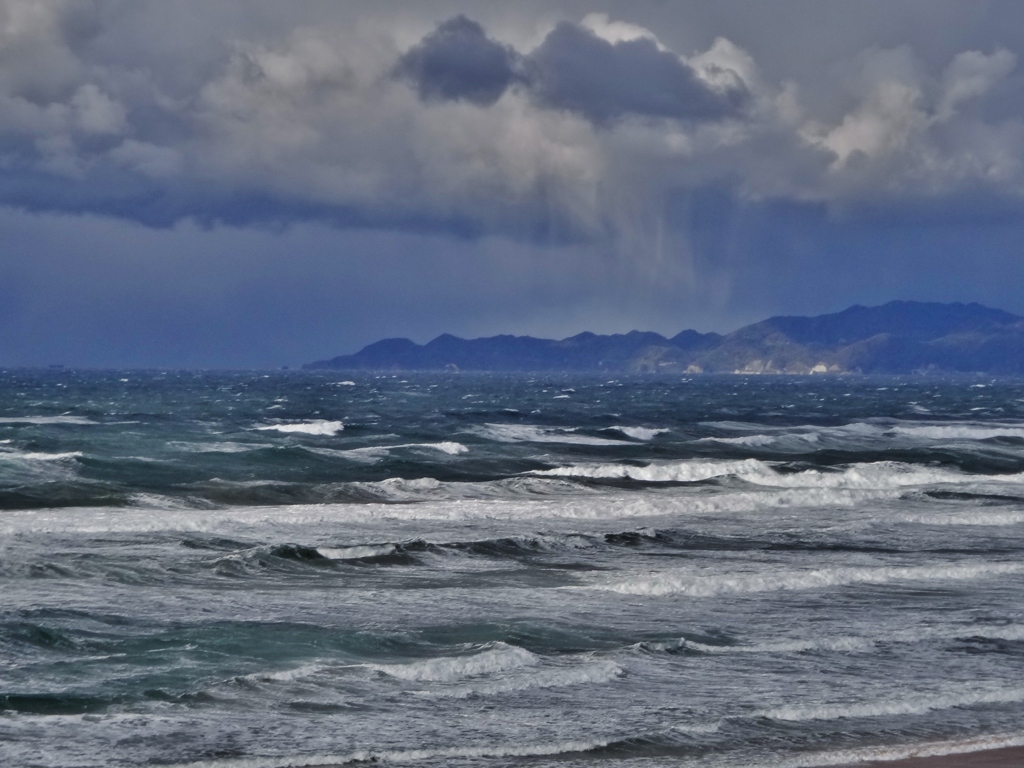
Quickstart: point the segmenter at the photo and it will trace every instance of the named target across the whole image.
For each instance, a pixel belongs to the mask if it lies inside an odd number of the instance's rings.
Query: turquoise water
[[[208,765],[239,766],[341,765],[366,761],[422,765],[824,765],[926,745],[939,753],[979,745],[1024,742],[1024,382],[1013,380],[707,377],[686,379],[392,374],[10,371],[0,373],[0,763],[16,766]]]

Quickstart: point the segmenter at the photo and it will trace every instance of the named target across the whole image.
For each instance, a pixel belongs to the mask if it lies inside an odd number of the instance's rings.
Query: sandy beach
[[[1010,747],[1001,749],[988,750],[959,754],[908,758],[895,761],[881,761],[858,764],[857,768],[1021,768],[1024,764],[1024,747]]]

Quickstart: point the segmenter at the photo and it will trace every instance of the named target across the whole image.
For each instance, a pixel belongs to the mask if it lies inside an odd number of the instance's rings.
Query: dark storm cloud
[[[631,115],[692,120],[714,120],[736,115],[750,97],[743,83],[735,76],[727,86],[716,91],[676,54],[660,49],[654,40],[647,38],[609,42],[582,25],[560,22],[533,52],[525,55],[488,37],[482,25],[461,15],[444,22],[400,58],[395,73],[411,82],[423,100],[464,100],[490,107],[515,83],[528,91],[535,103],[545,108],[576,112],[599,124]],[[728,77],[728,73],[720,69],[718,73]]]
[[[349,351],[382,336],[527,332],[554,336],[638,328],[674,334],[687,324],[721,331],[772,313],[819,312],[894,299],[979,301],[1022,312],[1020,249],[1024,208],[1024,7],[1016,0],[867,0],[844,4],[807,0],[571,0],[482,3],[477,0],[219,0],[0,0],[0,361],[233,365],[302,361]]]
[[[462,99],[484,106],[492,105],[516,78],[516,67],[519,57],[510,47],[496,42],[488,37],[481,25],[462,14],[443,23],[439,27],[401,57],[396,67],[396,74],[411,80],[423,100],[453,100]]]
[[[729,88],[717,93],[674,53],[659,49],[655,41],[649,38],[611,42],[600,38],[592,31],[575,24],[563,22],[557,25],[528,59],[531,90],[538,102],[546,107],[579,112],[595,122],[602,123],[629,115],[697,120],[714,120],[738,114],[739,108],[748,100],[746,89],[738,78]]]
[[[195,4],[188,8],[222,27],[217,36],[163,3],[0,0],[0,202],[40,210],[101,213],[163,226],[185,218],[239,224],[323,219],[339,226],[448,230],[458,234],[498,232],[524,239],[634,240],[637,253],[651,248],[638,242],[668,191],[728,181],[742,198],[807,201],[849,207],[858,201],[956,198],[964,189],[1015,198],[1024,192],[1024,128],[1012,79],[1017,59],[1010,49],[963,50],[936,63],[920,59],[912,47],[866,48],[844,64],[844,74],[804,73],[818,93],[825,79],[837,95],[815,112],[802,101],[802,82],[773,82],[761,73],[754,55],[724,36],[683,52],[665,43],[680,23],[637,24],[601,13],[582,13],[573,22],[538,19],[530,35],[491,20],[486,27],[467,14],[417,27],[417,34],[365,7],[312,2],[294,7],[315,10],[303,24],[266,3],[260,23]]]

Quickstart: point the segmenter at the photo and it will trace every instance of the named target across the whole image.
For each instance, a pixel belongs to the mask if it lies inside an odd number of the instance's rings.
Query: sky
[[[776,314],[816,314],[893,300],[976,301],[1024,315],[1024,5],[1017,0],[554,0],[501,3],[458,0],[0,0],[0,366],[275,368],[350,353],[380,338],[402,336],[422,343],[444,332],[469,337],[508,333],[561,338],[580,332],[727,330]]]

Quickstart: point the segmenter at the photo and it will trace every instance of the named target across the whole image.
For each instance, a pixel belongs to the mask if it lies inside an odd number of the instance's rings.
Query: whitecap
[[[610,682],[624,674],[622,668],[610,661],[600,661],[572,667],[548,667],[524,674],[520,674],[495,681],[419,692],[420,695],[439,698],[467,698],[473,696],[488,696],[533,689],[559,688],[590,684],[602,684]]]
[[[10,458],[19,460],[36,461],[64,461],[77,458],[83,456],[83,453],[79,451],[71,452],[52,453],[38,452],[17,452],[1,451],[0,458]]]
[[[272,446],[267,443],[244,443],[228,441],[206,442],[193,442],[173,441],[167,444],[177,450],[193,453],[224,453],[229,454],[247,452]]]
[[[714,461],[692,460],[639,466],[624,464],[581,464],[536,471],[533,475],[605,479],[629,479],[646,482],[692,482],[730,475],[771,472],[770,466],[754,458],[736,461]]]
[[[964,565],[885,567],[846,567],[826,569],[748,573],[741,572],[706,575],[686,570],[647,574],[612,583],[590,585],[590,588],[626,594],[649,596],[682,595],[694,597],[706,597],[719,595],[821,589],[859,584],[885,584],[903,581],[961,581],[1024,572],[1024,564],[1010,563],[982,563]]]
[[[1018,424],[980,424],[960,423],[962,424],[902,425],[891,428],[893,433],[914,438],[922,438],[934,440],[983,440],[1004,437],[1024,439],[1024,425]]]
[[[317,550],[324,558],[335,560],[350,560],[386,556],[396,551],[396,545],[390,544],[382,545],[361,545],[346,547],[331,548],[318,546]]]
[[[61,425],[95,425],[99,423],[84,417],[65,414],[57,416],[33,416],[11,417],[0,417],[0,424],[21,424],[44,425],[56,424]]]
[[[780,721],[797,722],[851,718],[878,717],[924,714],[931,711],[994,703],[1012,703],[1024,701],[1024,688],[983,688],[972,690],[967,686],[960,686],[955,689],[934,693],[920,693],[902,697],[889,696],[882,700],[837,704],[819,704],[807,706],[786,706],[761,712],[760,716]]]
[[[298,423],[263,425],[255,428],[261,431],[276,431],[286,433],[295,433],[319,436],[332,436],[344,430],[343,422],[318,419]]]
[[[451,441],[443,441],[435,443],[398,444],[382,446],[368,446],[360,448],[346,449],[334,449],[322,447],[307,447],[309,451],[320,455],[341,458],[366,463],[375,463],[387,458],[392,450],[407,449],[418,449],[441,452],[448,455],[458,455],[468,453],[470,448],[460,443]]]
[[[790,638],[771,641],[725,645],[711,645],[683,637],[670,641],[637,643],[630,647],[635,650],[673,652],[688,649],[707,654],[780,654],[813,651],[828,651],[848,653],[859,653],[873,650],[880,644],[913,644],[937,640],[964,640],[975,639],[1017,641],[1024,640],[1024,625],[998,626],[959,625],[954,626],[919,627],[870,635],[840,635],[820,637]]]
[[[444,441],[436,443],[410,444],[395,447],[419,448],[423,448],[435,450],[451,455],[457,455],[466,453],[470,450],[461,443],[449,441]]]
[[[387,457],[389,453],[389,448],[382,446],[373,446],[351,449],[335,449],[318,446],[307,446],[306,450],[318,455],[349,460],[364,463],[378,463]]]
[[[354,488],[364,489],[384,503],[339,503],[287,506],[239,507],[217,510],[206,509],[155,516],[150,511],[122,509],[115,516],[102,508],[77,510],[74,516],[54,513],[9,511],[0,517],[0,534],[36,532],[128,532],[207,529],[214,527],[259,526],[277,530],[284,518],[293,525],[312,524],[342,525],[351,522],[390,521],[516,521],[548,519],[575,520],[614,520],[663,518],[692,519],[708,516],[756,514],[781,508],[790,511],[804,507],[861,509],[869,503],[900,498],[901,490],[801,489],[761,490],[723,494],[666,496],[561,495],[556,498],[521,498],[519,492],[501,485],[490,486],[496,497],[468,498],[461,496],[457,504],[451,501],[462,488],[427,477],[416,479],[393,478],[381,481],[349,484]],[[554,479],[528,478],[537,482],[556,483]],[[61,467],[60,463],[49,462],[38,466]],[[414,505],[385,502],[419,501]]]
[[[646,482],[692,482],[726,476],[734,476],[755,485],[790,488],[847,489],[881,490],[927,485],[989,482],[1024,483],[1024,473],[1007,475],[972,475],[950,469],[931,468],[889,461],[854,464],[842,470],[809,470],[787,473],[777,471],[771,463],[753,459],[739,460],[689,460],[648,464],[639,466],[630,464],[580,464],[537,471],[531,474],[539,475],[590,478],[629,479]]]
[[[245,676],[244,679],[263,682],[278,681],[289,682],[309,677],[317,674],[328,668],[323,665],[315,664],[309,664],[295,668],[269,673],[253,673]]]
[[[607,740],[582,741],[572,741],[530,744],[485,745],[411,749],[359,750],[343,754],[324,754],[300,756],[230,758],[168,765],[164,768],[313,768],[361,763],[402,763],[432,760],[498,759],[512,757],[537,757],[584,753],[605,747],[611,742]]]
[[[490,439],[502,442],[519,442],[556,443],[597,446],[608,445],[629,445],[627,441],[576,434],[576,428],[561,428],[530,425],[486,424],[471,431]]]
[[[672,430],[665,428],[653,428],[625,426],[615,426],[608,429],[619,432],[627,436],[637,440],[648,441],[660,434],[668,433]]]
[[[696,442],[710,442],[733,445],[738,445],[750,447],[764,447],[778,443],[778,438],[769,435],[759,434],[745,436],[737,437],[712,437],[702,438]]]
[[[904,514],[894,518],[896,522],[916,523],[925,525],[946,526],[968,526],[997,527],[1019,525],[1024,523],[1024,512],[983,512],[974,510],[950,515],[924,514]]]
[[[439,657],[403,664],[377,665],[367,665],[372,669],[392,677],[408,681],[427,682],[448,682],[474,676],[493,674],[535,665],[539,663],[538,656],[525,649],[498,641],[479,653],[462,656]]]

